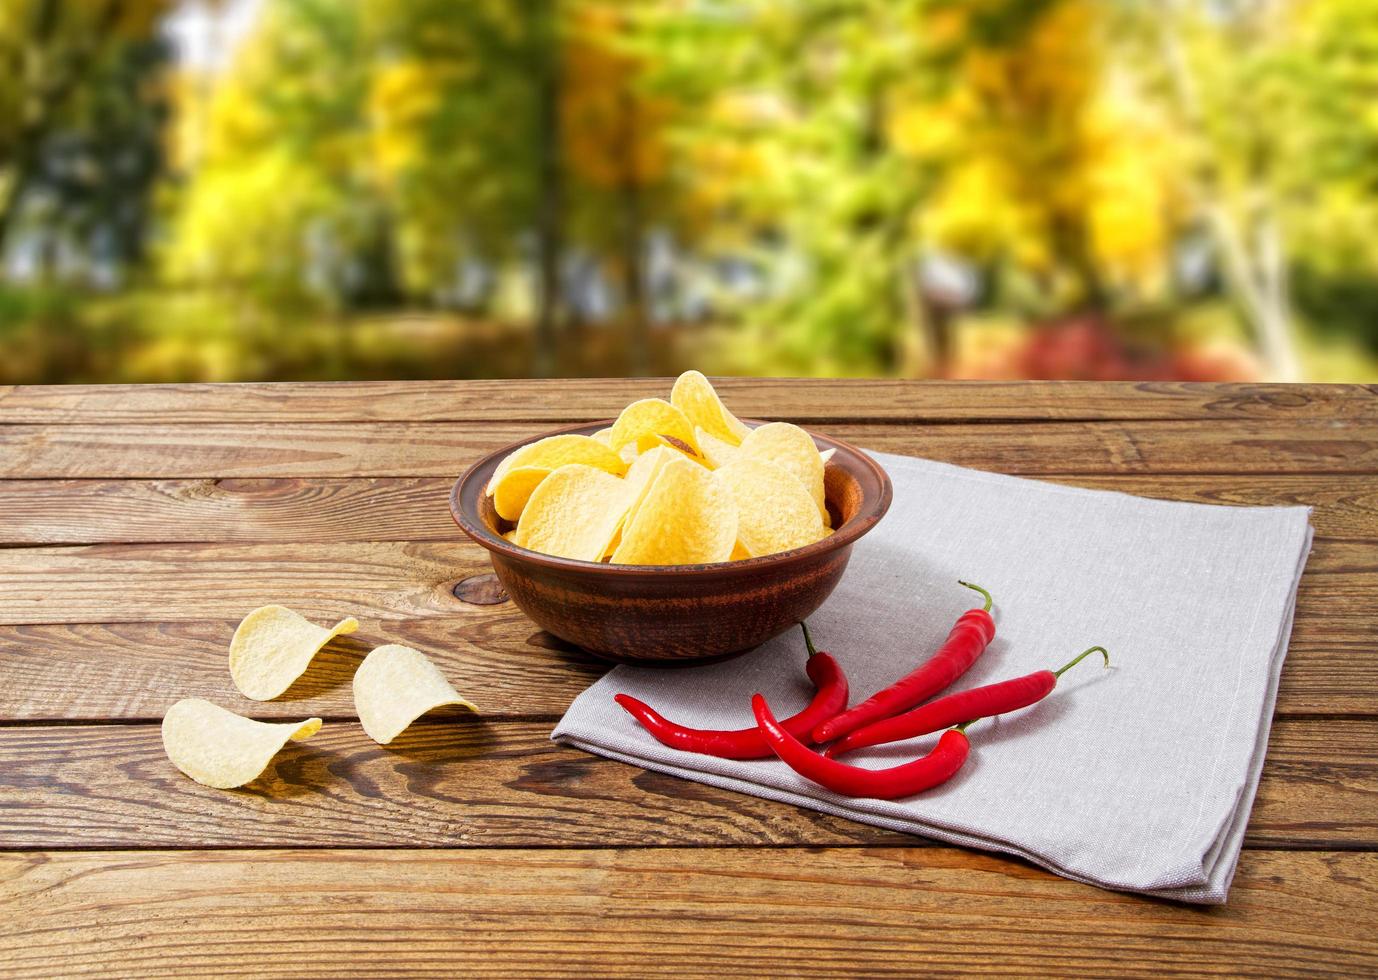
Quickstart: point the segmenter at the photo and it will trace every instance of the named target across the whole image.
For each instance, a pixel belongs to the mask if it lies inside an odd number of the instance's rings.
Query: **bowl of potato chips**
[[[668,398],[633,401],[615,420],[570,427],[506,447],[479,460],[455,483],[450,511],[464,533],[489,552],[495,573],[514,602],[536,624],[558,637],[606,659],[644,664],[683,664],[718,659],[744,652],[800,622],[827,598],[845,571],[853,543],[883,518],[893,496],[889,478],[873,458],[846,443],[787,423],[737,419],[702,374],[689,371],[676,380]]]

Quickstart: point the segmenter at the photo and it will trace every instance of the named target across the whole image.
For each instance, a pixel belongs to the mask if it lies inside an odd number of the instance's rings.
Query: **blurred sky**
[[[264,0],[219,0],[213,3],[206,0],[184,0],[174,7],[167,17],[162,30],[172,43],[175,60],[184,68],[191,71],[220,73],[228,69],[235,50],[253,27],[261,13]]]

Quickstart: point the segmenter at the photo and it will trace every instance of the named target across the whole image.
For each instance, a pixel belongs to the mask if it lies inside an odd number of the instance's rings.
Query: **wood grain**
[[[0,480],[0,544],[54,544],[220,542],[452,541],[460,536],[447,508],[452,480],[442,477],[376,478],[310,477],[272,479],[68,480]],[[1315,508],[1311,522],[1321,536],[1339,539],[1378,539],[1378,480],[1363,480],[1348,476],[1268,474],[1234,475],[1184,474],[1180,475],[1124,474],[1051,477],[1052,482],[1190,502],[1246,506],[1307,505]]]
[[[316,619],[337,619],[347,615],[384,619],[412,619],[428,617],[481,617],[494,608],[463,603],[452,594],[453,585],[465,577],[490,571],[485,551],[468,542],[382,542],[319,544],[308,548],[285,544],[171,544],[71,546],[0,549],[0,624],[51,623],[176,622],[215,618],[236,620],[256,606],[278,601]],[[1314,542],[1299,595],[1298,630],[1312,617],[1323,615],[1332,637],[1343,641],[1371,636],[1378,609],[1378,549],[1372,541],[1337,541],[1321,539]]]
[[[0,460],[9,478],[193,478],[202,479],[327,476],[344,477],[430,476],[454,478],[484,454],[548,431],[546,423],[432,423],[394,422],[284,423],[92,426],[0,425]],[[817,430],[873,450],[903,453],[1019,475],[1146,473],[1285,473],[1378,474],[1378,419],[1274,419],[961,424],[819,424]]]
[[[323,478],[159,480],[0,480],[0,544],[71,544],[170,542],[277,542],[458,540],[461,535],[447,508],[452,479],[426,478]]]
[[[609,668],[538,629],[510,604],[475,608],[473,615],[410,620],[362,618],[359,633],[335,639],[314,658],[308,671],[278,701],[256,702],[241,697],[227,679],[227,649],[238,619],[172,622],[0,626],[0,723],[12,720],[160,720],[168,705],[181,697],[203,697],[238,712],[264,718],[290,718],[314,715],[329,719],[356,717],[350,685],[354,671],[371,648],[390,642],[422,649],[453,682],[492,718],[559,717],[577,694]]]
[[[602,669],[594,660],[540,631],[511,604],[477,605],[461,602],[451,591],[458,580],[489,571],[481,551],[472,545],[384,542],[355,545],[115,545],[0,550],[0,719],[80,720],[160,718],[169,696],[226,697],[225,662],[228,639],[244,611],[269,602],[282,602],[321,622],[358,615],[362,630],[327,647],[291,694],[300,703],[274,702],[252,706],[260,715],[294,716],[299,708],[331,718],[353,713],[347,686],[353,669],[372,645],[398,641],[424,650],[472,696],[497,716],[556,716]],[[1378,713],[1378,659],[1371,655],[1378,630],[1378,549],[1370,541],[1331,541],[1317,540],[1303,580],[1277,710],[1281,715]]]
[[[756,851],[727,849],[431,851],[26,853],[0,857],[0,967],[10,977],[48,977],[59,962],[64,973],[182,977],[190,969],[214,975],[559,976],[895,976],[1010,973],[1026,975],[1175,975],[1360,976],[1378,972],[1378,855],[1254,851],[1243,855],[1229,906],[1208,910],[1098,891],[1014,861],[946,848],[912,848]]]
[[[414,726],[387,747],[372,742],[355,723],[332,723],[310,741],[286,747],[263,777],[236,792],[208,789],[183,776],[166,760],[157,724],[0,728],[0,834],[8,848],[249,847],[294,846],[368,847],[827,846],[843,844],[912,842],[912,838],[599,758],[549,742],[550,723],[480,721],[459,712]],[[1378,743],[1378,720],[1281,720],[1275,727],[1247,838],[1248,847],[1373,849],[1378,846],[1378,768],[1366,747]]]
[[[503,421],[569,422],[614,415],[634,399],[668,396],[673,379],[498,380],[390,382],[25,386],[0,386],[0,423],[127,425],[133,423],[332,421]],[[1299,384],[1208,384],[1173,382],[1028,382],[719,378],[714,381],[729,406],[738,415],[800,422],[886,419],[900,421],[1026,419],[1052,420],[1303,418],[1378,418],[1378,386]]]
[[[540,630],[510,605],[482,607],[465,616],[406,620],[363,618],[358,635],[337,639],[317,656],[307,674],[280,701],[252,702],[240,698],[226,680],[226,653],[237,619],[157,623],[0,625],[0,721],[41,721],[158,720],[172,699],[201,696],[257,717],[354,717],[350,681],[355,668],[373,644],[400,643],[421,649],[493,718],[554,718],[562,714],[574,697],[608,668]],[[1378,715],[1378,659],[1373,656],[1374,623],[1338,631],[1324,607],[1312,613],[1304,603],[1302,620],[1294,629],[1276,708],[1278,715]]]
[[[478,456],[557,425],[612,416],[634,398],[668,392],[669,380],[0,388],[0,849],[0,976],[225,974],[566,975],[1055,973],[1378,974],[1378,479],[1378,386],[724,381],[726,401],[743,416],[792,420],[862,445],[1076,485],[1218,504],[1313,504],[1319,538],[1307,567],[1265,769],[1229,907],[1209,911],[1092,889],[1013,860],[959,850],[595,758],[548,742],[552,719],[605,668],[538,631],[510,604],[461,603],[454,584],[490,570],[484,554],[457,535],[446,508],[449,483]],[[165,759],[156,722],[172,699],[200,695],[260,717],[331,718],[318,738],[286,749],[264,777],[239,792],[210,791],[181,776]],[[368,648],[387,641],[425,648],[487,716],[431,717],[384,749],[354,725],[348,678]],[[361,633],[331,645],[284,700],[260,704],[233,697],[224,671],[228,635],[248,607],[280,600],[321,621],[356,613]]]

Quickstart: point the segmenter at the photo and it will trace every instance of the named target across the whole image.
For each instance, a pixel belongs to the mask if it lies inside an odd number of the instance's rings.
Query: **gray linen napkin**
[[[899,801],[844,798],[802,779],[777,760],[734,762],[668,749],[649,737],[612,699],[620,691],[642,698],[675,720],[698,727],[741,727],[752,723],[748,696],[760,690],[780,717],[800,709],[810,695],[802,636],[793,630],[737,660],[698,668],[661,670],[618,667],[577,697],[551,737],[600,755],[691,779],[956,844],[1015,854],[1078,881],[1192,902],[1224,903],[1237,862],[1264,755],[1299,582],[1311,539],[1307,507],[1242,508],[1159,501],[1020,479],[874,452],[894,481],[894,503],[887,517],[857,545],[841,585],[809,622],[819,647],[834,653],[850,676],[854,704],[924,660],[976,596],[956,583],[960,577],[981,584],[996,596],[997,639],[957,686],[968,687],[1060,665],[1097,642],[1111,651],[1111,669],[1090,658],[1062,677],[1056,692],[1038,705],[971,727],[972,757],[954,780],[926,793]],[[934,745],[937,735],[849,755],[851,762],[878,768],[904,762]]]

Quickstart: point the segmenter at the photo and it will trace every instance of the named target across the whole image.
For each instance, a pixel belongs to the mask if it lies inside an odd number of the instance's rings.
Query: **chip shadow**
[[[316,654],[305,671],[274,701],[293,701],[317,698],[351,684],[354,673],[375,644],[356,635],[341,635],[333,638]]]

